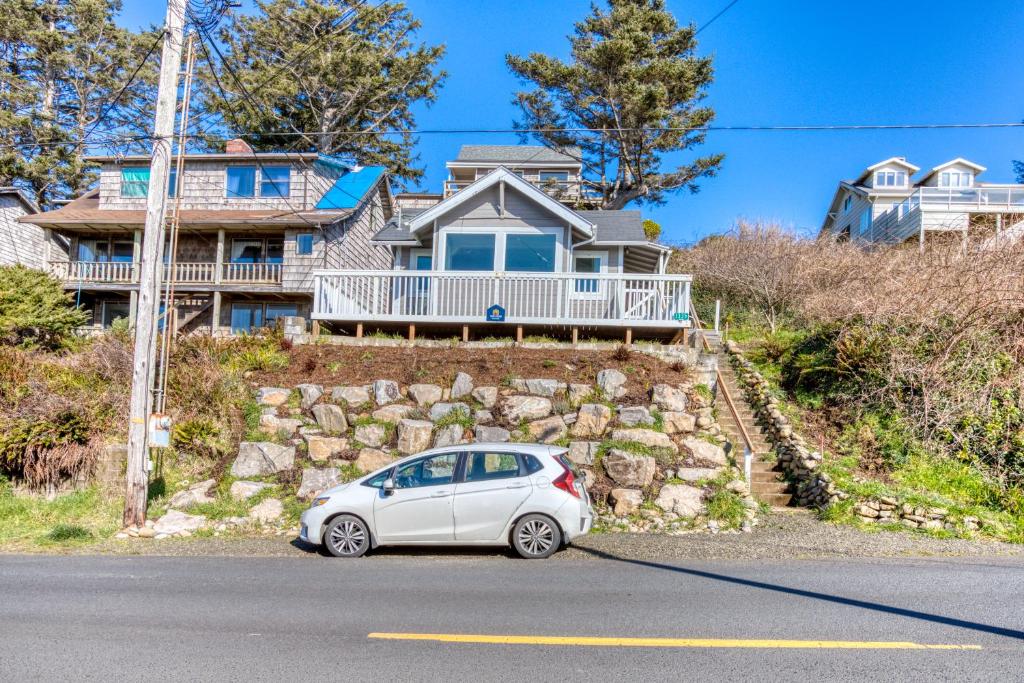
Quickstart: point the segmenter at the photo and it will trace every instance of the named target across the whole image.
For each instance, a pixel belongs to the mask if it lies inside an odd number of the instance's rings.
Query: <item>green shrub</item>
[[[55,348],[65,343],[75,329],[86,322],[87,316],[73,304],[71,293],[65,292],[60,281],[44,272],[18,265],[14,266],[0,266],[0,343],[15,345]]]
[[[88,529],[76,524],[59,523],[55,526],[45,536],[46,540],[57,542],[62,542],[92,539],[92,534]]]

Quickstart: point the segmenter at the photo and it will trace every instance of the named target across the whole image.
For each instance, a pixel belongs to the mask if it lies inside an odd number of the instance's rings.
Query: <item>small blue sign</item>
[[[489,307],[486,312],[486,322],[505,322],[505,308],[496,304]]]
[[[683,312],[678,312],[673,315],[673,319],[676,321],[685,321],[689,320],[689,313]]]

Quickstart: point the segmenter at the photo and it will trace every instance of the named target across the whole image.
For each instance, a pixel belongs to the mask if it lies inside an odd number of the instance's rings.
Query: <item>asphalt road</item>
[[[0,679],[7,680],[478,680],[1020,680],[1024,675],[1024,562],[1014,558],[904,559],[785,561],[694,561],[683,564],[603,559],[525,562],[484,554],[423,555],[407,552],[355,560],[262,558],[0,556]],[[661,648],[644,643],[546,645],[379,639],[374,634],[439,634],[459,640],[494,635],[687,639]],[[981,647],[976,649],[893,649],[878,642]]]

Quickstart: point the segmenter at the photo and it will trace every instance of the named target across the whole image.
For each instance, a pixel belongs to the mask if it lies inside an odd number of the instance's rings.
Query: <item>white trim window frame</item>
[[[455,234],[494,235],[494,263],[491,269],[476,272],[508,272],[527,275],[532,271],[506,271],[505,265],[506,247],[506,239],[509,234],[539,235],[546,234],[555,235],[555,263],[553,272],[560,273],[565,271],[566,255],[565,238],[566,228],[562,226],[500,227],[479,227],[465,228],[457,226],[443,226],[437,232],[438,252],[433,269],[440,271],[447,271],[445,265],[447,261],[447,236]],[[475,272],[473,271],[450,271],[454,272]]]
[[[597,300],[606,298],[607,280],[598,278],[593,279],[583,277],[574,280],[569,295],[574,299]],[[580,259],[598,259],[598,267],[594,274],[607,274],[609,270],[609,252],[605,250],[579,250],[572,254],[572,273],[578,273],[578,263]]]
[[[875,178],[874,187],[906,187],[907,175],[905,171],[886,170],[881,170],[875,172]]]

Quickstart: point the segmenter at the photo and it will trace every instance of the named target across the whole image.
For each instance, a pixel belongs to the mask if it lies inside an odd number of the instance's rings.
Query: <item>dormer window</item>
[[[878,171],[875,175],[874,187],[905,187],[907,179],[905,171]]]
[[[965,171],[961,172],[951,171],[953,172],[942,172],[939,177],[939,187],[971,187],[973,184],[973,174]]]

